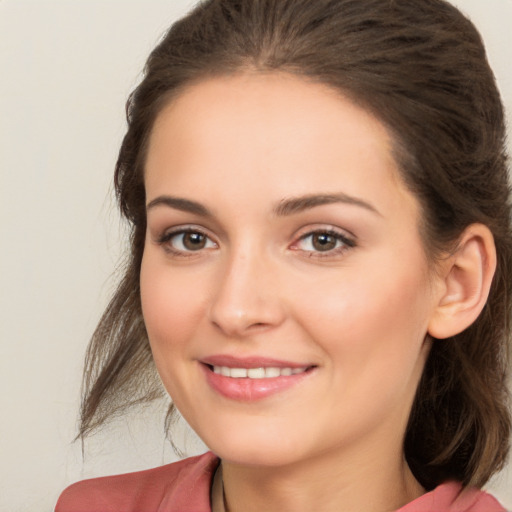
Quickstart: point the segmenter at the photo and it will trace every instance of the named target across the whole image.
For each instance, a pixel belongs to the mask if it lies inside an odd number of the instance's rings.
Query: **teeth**
[[[224,366],[214,366],[213,369],[214,373],[233,378],[247,378],[256,379],[273,378],[281,376],[290,376],[305,372],[308,367],[294,368],[263,367],[246,369],[247,368],[232,368]]]
[[[254,379],[261,379],[265,378],[266,374],[265,369],[263,368],[250,368],[252,369],[248,369],[247,374],[248,377]],[[233,370],[230,371],[233,372]]]
[[[283,375],[285,374],[281,372],[285,370],[290,370],[289,368],[283,369],[273,367],[269,367],[265,369],[265,377],[269,378],[276,377],[280,377],[278,376]]]
[[[235,378],[246,378],[248,377],[248,373],[247,369],[241,368],[233,368],[231,369],[230,370],[230,377]]]

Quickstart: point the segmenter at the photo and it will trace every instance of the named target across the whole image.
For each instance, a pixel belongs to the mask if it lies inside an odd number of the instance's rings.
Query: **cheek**
[[[390,364],[400,360],[400,353],[403,357],[414,356],[420,348],[426,333],[429,315],[429,302],[428,281],[421,265],[404,265],[393,258],[380,258],[376,265],[366,265],[364,273],[350,269],[337,279],[326,279],[324,283],[317,283],[311,294],[307,294],[307,303],[302,303],[302,312],[296,315],[303,318],[303,325],[310,333],[313,338],[319,340],[324,346],[324,350],[338,354],[340,358],[353,361],[359,358],[366,365],[385,360]]]
[[[202,292],[201,281],[186,272],[175,271],[162,261],[162,256],[151,252],[144,254],[141,269],[140,281],[142,310],[153,358],[163,384],[178,409],[183,411],[190,407],[190,397],[196,393],[194,386],[189,384],[194,383],[193,374],[192,353],[194,349],[192,341],[204,314],[204,303],[201,299]]]
[[[153,353],[158,366],[159,355],[178,350],[188,339],[203,315],[203,306],[204,302],[201,298],[201,290],[197,280],[185,272],[174,272],[159,261],[154,255],[145,253],[142,261],[140,281],[142,310],[145,323]]]

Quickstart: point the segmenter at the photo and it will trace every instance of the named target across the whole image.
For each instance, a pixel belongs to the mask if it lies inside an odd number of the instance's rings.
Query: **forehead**
[[[326,193],[337,187],[343,193],[365,196],[383,203],[395,201],[407,192],[402,182],[392,153],[393,141],[384,125],[372,115],[330,87],[285,73],[262,74],[247,73],[233,76],[213,78],[187,87],[162,110],[156,120],[150,140],[146,166],[146,186],[149,197],[164,186],[188,193],[194,183],[194,194],[208,198],[210,190],[221,184],[232,192],[230,197],[241,194],[248,181],[252,182],[250,191],[254,196],[259,192],[278,201],[280,197],[318,192]]]
[[[365,151],[370,151],[377,141],[383,154],[389,150],[392,140],[387,130],[373,115],[356,105],[338,91],[327,85],[283,72],[267,73],[246,72],[238,74],[211,78],[187,86],[164,107],[156,119],[151,139],[152,144],[163,131],[182,140],[192,131],[196,142],[203,142],[199,137],[204,136],[214,142],[228,135],[238,135],[237,139],[240,144],[244,138],[253,147],[264,138],[267,143],[272,138],[275,144],[289,143],[291,138],[299,142],[314,135],[323,138],[328,143],[342,135],[344,139],[366,139]],[[347,123],[344,118],[351,118]],[[373,137],[368,137],[370,131]]]

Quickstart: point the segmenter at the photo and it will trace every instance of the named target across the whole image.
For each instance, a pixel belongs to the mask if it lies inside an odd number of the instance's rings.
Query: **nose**
[[[227,336],[235,338],[244,338],[257,332],[279,326],[285,320],[285,307],[280,295],[276,269],[272,262],[262,256],[245,252],[234,254],[225,262],[224,267],[219,273],[209,310],[210,321]]]

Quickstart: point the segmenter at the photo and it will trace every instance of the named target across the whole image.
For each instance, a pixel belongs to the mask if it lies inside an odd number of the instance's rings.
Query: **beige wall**
[[[80,444],[73,443],[82,359],[85,346],[113,286],[112,273],[116,265],[122,233],[110,190],[111,173],[124,127],[123,101],[136,81],[147,54],[171,20],[191,7],[193,0],[144,1],[140,0],[0,0],[0,421],[0,512],[51,511],[59,491],[68,483],[86,476],[128,471],[158,465],[173,457],[163,439],[161,413],[150,408],[130,421],[123,420],[88,443],[85,462],[81,460]],[[471,15],[483,33],[509,112],[512,116],[512,68],[509,64],[511,53],[512,0],[458,0],[454,2]],[[512,507],[512,472],[507,473],[492,486],[508,507]],[[189,439],[192,452],[200,449]]]

